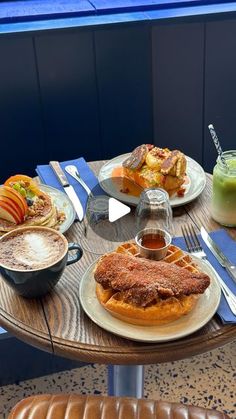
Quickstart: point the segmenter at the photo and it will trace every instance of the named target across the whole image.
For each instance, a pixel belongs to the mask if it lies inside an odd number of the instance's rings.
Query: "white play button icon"
[[[124,216],[128,214],[132,210],[128,206],[113,198],[109,198],[109,204],[108,208],[109,212],[109,220],[110,222],[114,222]]]
[[[91,194],[89,194],[87,203],[85,221],[86,228],[83,237],[82,246],[87,250],[93,253],[102,254],[115,249],[117,243],[125,242],[134,238],[137,233],[136,219],[133,213],[132,208],[129,203],[126,205],[119,201],[119,195],[112,197],[102,192],[110,189],[111,183],[115,181],[113,177],[102,181],[93,188]],[[121,186],[122,178],[116,178],[117,183],[113,183]]]

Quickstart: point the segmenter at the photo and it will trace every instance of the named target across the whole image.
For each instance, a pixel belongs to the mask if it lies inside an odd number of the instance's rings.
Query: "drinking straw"
[[[228,168],[226,160],[223,156],[222,154],[223,152],[218,138],[215,130],[213,125],[211,124],[209,125],[208,126],[209,130],[213,141],[216,148],[218,154],[221,160],[221,161],[225,167],[226,168]]]

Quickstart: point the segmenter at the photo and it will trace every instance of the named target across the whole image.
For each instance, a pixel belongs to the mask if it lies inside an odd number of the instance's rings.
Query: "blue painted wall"
[[[203,83],[204,77],[204,23],[198,22],[187,22],[183,24],[163,25],[155,25],[152,30],[153,69],[154,125],[154,142],[163,146],[170,145],[174,148],[182,148],[184,152],[202,163],[202,154],[204,139],[202,135],[204,98],[204,87]]]
[[[235,148],[233,119],[236,111],[235,90],[236,50],[235,46],[236,24],[235,15],[217,17],[173,20],[142,20],[131,23],[113,24],[17,33],[0,35],[0,113],[1,131],[0,182],[13,173],[22,172],[33,175],[37,163],[46,163],[51,159],[63,160],[83,156],[88,160],[107,158],[126,152],[142,142],[152,142],[161,146],[177,147],[203,164],[211,172],[215,159],[215,153],[206,127],[208,123],[213,122],[222,139],[223,148]]]

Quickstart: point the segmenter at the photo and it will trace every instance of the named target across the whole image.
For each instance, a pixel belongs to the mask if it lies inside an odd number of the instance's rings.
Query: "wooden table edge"
[[[112,350],[108,347],[101,347],[93,345],[89,345],[73,344],[73,342],[63,341],[52,337],[54,352],[56,355],[65,356],[74,360],[91,362],[122,364],[122,365],[129,364],[147,364],[168,362],[183,359],[183,342],[185,351],[184,359],[192,356],[210,351],[233,341],[232,337],[236,337],[235,332],[236,330],[235,325],[226,325],[223,335],[221,331],[216,331],[209,335],[201,335],[187,342],[178,339],[175,341],[159,343],[152,343],[138,342],[141,344],[146,345],[141,348],[135,347],[126,348],[125,350],[113,347]],[[199,339],[206,344],[199,347]]]
[[[40,332],[36,329],[27,326],[23,323],[19,321],[20,322],[13,322],[14,318],[8,315],[7,316],[3,310],[0,310],[1,326],[7,330],[11,334],[28,344],[29,344],[43,350],[53,353],[54,351],[52,342],[49,333]],[[45,344],[47,345],[45,348]]]

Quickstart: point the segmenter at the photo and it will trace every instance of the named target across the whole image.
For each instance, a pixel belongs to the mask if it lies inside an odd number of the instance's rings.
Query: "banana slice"
[[[163,149],[158,147],[154,147],[153,149],[149,151],[146,157],[146,164],[152,169],[156,169],[154,170],[160,171],[162,163],[170,154],[170,150],[167,148]]]

